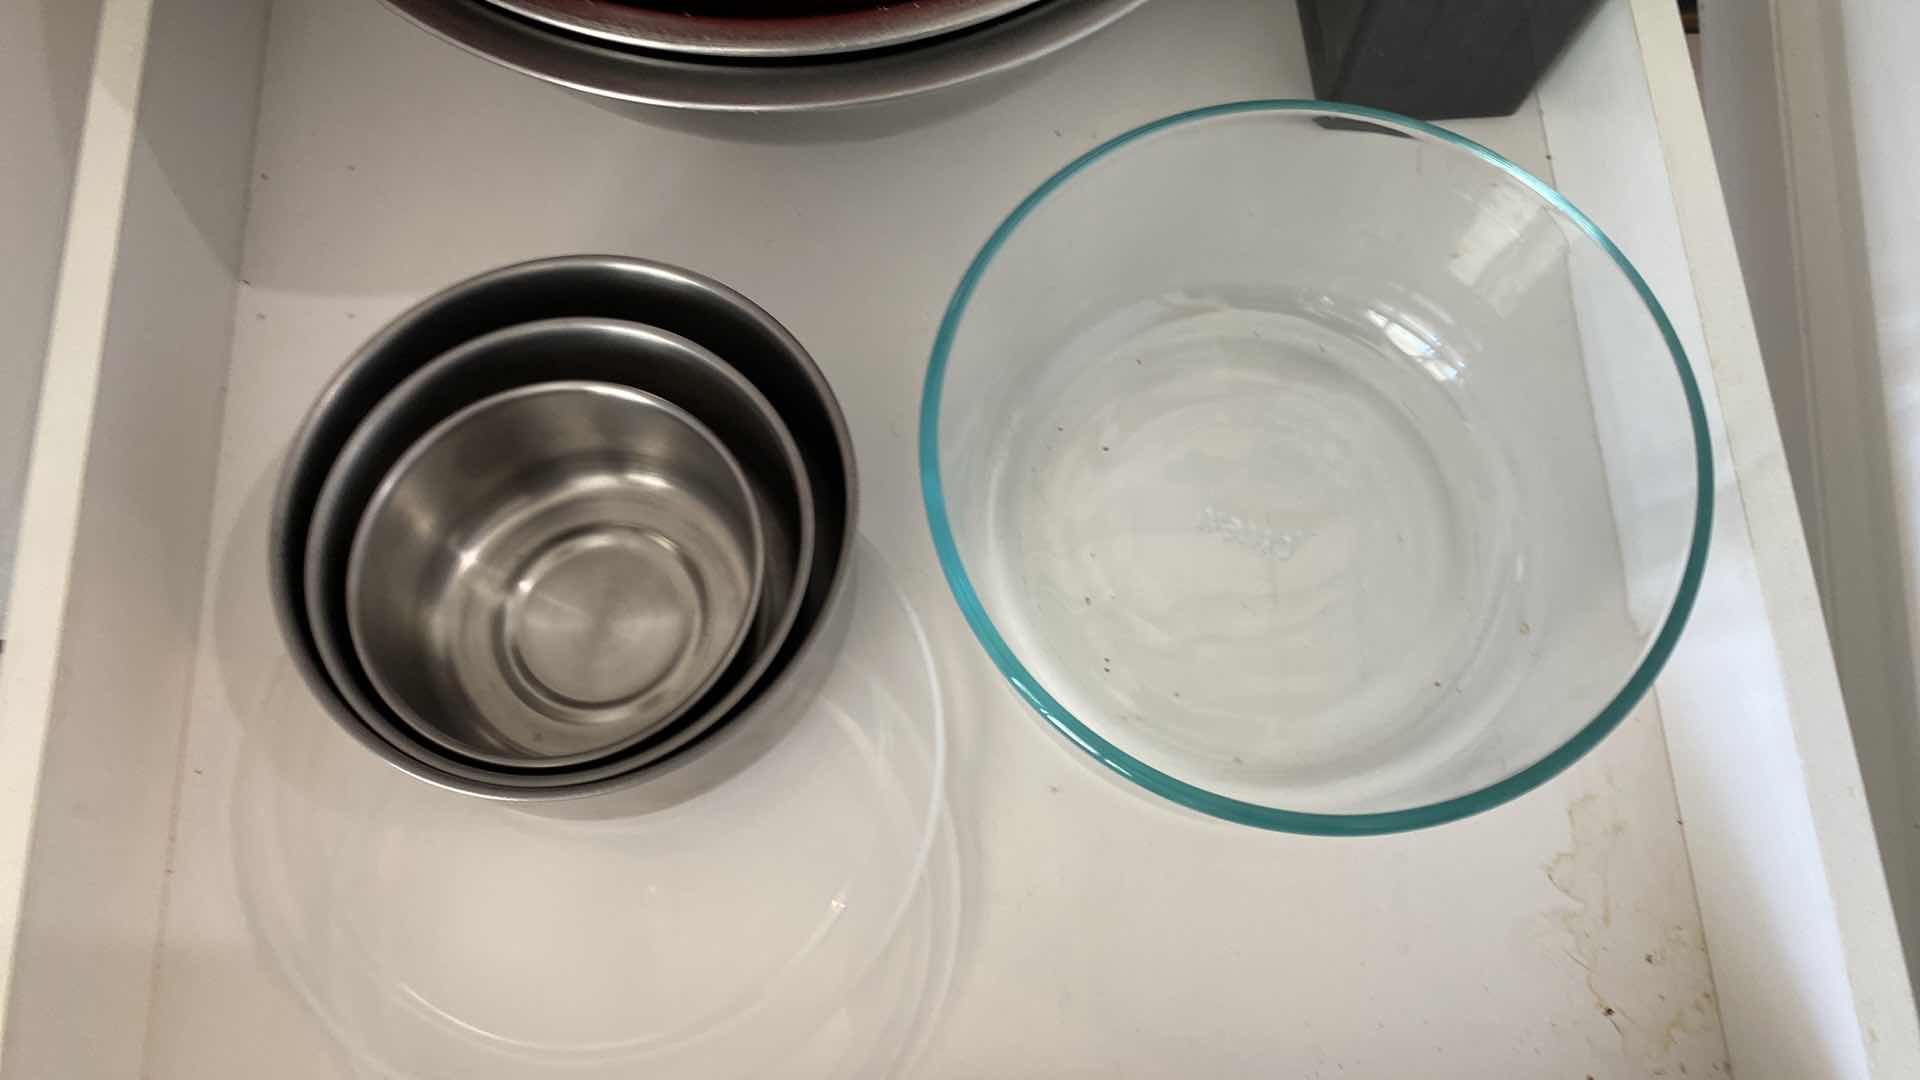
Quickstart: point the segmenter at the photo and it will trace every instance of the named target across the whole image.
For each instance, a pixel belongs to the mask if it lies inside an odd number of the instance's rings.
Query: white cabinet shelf
[[[1101,139],[1168,112],[1227,99],[1310,95],[1295,12],[1269,0],[1160,0],[1057,59],[908,125],[882,109],[797,135],[775,123],[626,117],[451,49],[361,0],[111,0],[106,4],[55,316],[0,701],[0,908],[10,980],[0,1077],[338,1078],[349,1066],[255,948],[234,895],[227,814],[238,744],[286,665],[265,598],[265,509],[286,438],[325,379],[371,329],[432,290],[479,270],[535,255],[607,250],[674,261],[727,281],[767,307],[806,343],[841,394],[861,459],[865,533],[901,572],[943,660],[954,721],[953,810],[964,856],[965,911],[953,987],[917,1067],[922,1076],[1716,1076],[1920,1076],[1920,1039],[1678,22],[1665,0],[1610,0],[1519,115],[1453,125],[1554,182],[1617,239],[1667,304],[1707,389],[1721,468],[1713,559],[1691,631],[1650,702],[1572,771],[1512,805],[1439,830],[1362,841],[1289,837],[1190,818],[1101,782],[1000,684],[945,595],[922,520],[913,447],[920,379],[936,321],[963,266],[1000,216],[1049,172]]]

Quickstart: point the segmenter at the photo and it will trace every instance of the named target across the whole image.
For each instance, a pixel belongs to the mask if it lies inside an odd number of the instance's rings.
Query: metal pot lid
[[[907,47],[842,59],[772,63],[722,62],[628,50],[530,23],[484,0],[386,0],[387,4],[421,26],[459,46],[508,67],[586,93],[648,105],[716,112],[761,113],[821,110],[886,101],[950,87],[1036,60],[1098,31],[1143,4],[1147,0],[1042,0],[1009,16],[975,28]]]
[[[920,0],[895,5],[870,0],[818,0],[805,4],[744,0],[690,0],[681,4],[635,0],[487,0],[497,6],[542,23],[620,45],[671,53],[734,59],[817,57],[887,48],[959,31],[1031,7],[1039,0]]]

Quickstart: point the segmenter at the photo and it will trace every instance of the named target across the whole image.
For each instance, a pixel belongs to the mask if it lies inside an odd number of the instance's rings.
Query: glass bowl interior
[[[1186,807],[1251,825],[1314,833],[1372,833],[1427,826],[1492,806],[1543,782],[1603,738],[1640,699],[1678,638],[1703,568],[1711,514],[1711,459],[1701,395],[1672,328],[1642,277],[1591,221],[1539,180],[1487,149],[1435,126],[1358,106],[1265,100],[1193,110],[1119,136],[1068,165],[1028,197],[986,242],[949,304],[926,378],[921,423],[922,491],[943,570],[974,632],[1011,684],[1056,730],[1116,772]]]

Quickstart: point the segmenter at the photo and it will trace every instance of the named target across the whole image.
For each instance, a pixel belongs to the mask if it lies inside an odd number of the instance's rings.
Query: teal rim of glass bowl
[[[1598,225],[1551,187],[1486,146],[1435,125],[1375,108],[1320,101],[1275,99],[1226,103],[1182,112],[1143,125],[1100,144],[1059,170],[1031,193],[998,226],[970,264],[947,307],[935,341],[923,389],[919,437],[922,494],[941,569],[973,633],[1009,683],[1053,728],[1109,769],[1153,793],[1198,812],[1245,825],[1309,835],[1369,835],[1420,829],[1463,818],[1512,800],[1559,774],[1611,733],[1641,699],[1673,651],[1694,604],[1706,562],[1712,515],[1713,487],[1712,453],[1701,391],[1671,321],[1640,273]],[[1059,702],[1019,660],[992,622],[971,581],[955,543],[945,503],[940,470],[938,426],[944,378],[956,333],[976,287],[1006,241],[1041,203],[1076,176],[1133,143],[1173,126],[1236,114],[1306,112],[1381,123],[1463,149],[1519,182],[1572,221],[1611,258],[1639,295],[1667,344],[1683,389],[1694,437],[1697,491],[1692,540],[1673,603],[1657,635],[1628,680],[1599,714],[1543,759],[1488,786],[1444,801],[1399,810],[1346,814],[1293,811],[1227,797],[1189,783],[1147,765],[1111,744]]]

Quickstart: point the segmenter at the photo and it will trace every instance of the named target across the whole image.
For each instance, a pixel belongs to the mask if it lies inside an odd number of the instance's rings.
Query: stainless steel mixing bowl
[[[666,756],[701,735],[745,697],[772,663],[799,616],[815,550],[816,520],[805,461],[777,411],[744,375],[713,353],[676,334],[621,320],[569,317],[520,323],[482,335],[442,354],[381,398],[338,453],[314,506],[305,552],[304,581],[314,642],[333,684],[363,722],[393,745],[426,764],[468,779],[526,786],[574,785],[627,771],[646,760]],[[669,398],[714,432],[739,461],[759,507],[767,554],[763,586],[750,637],[718,684],[676,723],[601,761],[557,770],[531,762],[508,764],[482,756],[445,752],[445,746],[420,741],[382,700],[358,661],[347,631],[346,607],[333,601],[347,588],[348,545],[378,486],[411,445],[443,419],[491,395],[559,377],[610,382]]]
[[[942,90],[1028,64],[1089,36],[1141,5],[1146,0],[1041,0],[1004,17],[934,38],[861,54],[755,62],[733,61],[649,52],[559,30],[511,13],[486,0],[385,0],[408,19],[459,46],[515,70],[600,98],[653,106],[721,112],[778,113],[840,108],[886,101]]]
[[[414,730],[453,752],[500,764],[572,765],[603,758],[648,736],[685,712],[717,681],[745,640],[760,593],[765,547],[757,508],[741,468],[710,430],[675,405],[653,395],[606,382],[537,383],[486,398],[444,420],[411,446],[377,489],[356,531],[348,563],[348,625],[361,665],[385,699]]]
[[[689,2],[675,4],[625,0],[489,0],[496,5],[542,23],[623,46],[728,59],[832,56],[897,46],[967,29],[1033,5],[1039,0],[917,0],[911,3],[883,3],[872,0],[817,0],[799,11],[793,3]]]
[[[857,509],[855,469],[850,438],[832,391],[806,352],[776,320],[737,292],[699,274],[658,263],[614,256],[572,256],[514,265],[461,282],[401,315],[366,343],[323,390],[291,443],[271,510],[269,588],[291,657],[317,698],[356,740],[394,765],[432,783],[487,797],[522,801],[590,800],[552,809],[589,816],[641,812],[676,803],[727,779],[783,735],[834,662],[844,633],[849,555]],[[325,672],[308,616],[304,564],[314,506],[328,472],[353,432],[382,398],[433,358],[486,333],[532,321],[573,316],[629,319],[680,334],[721,356],[776,405],[805,462],[819,529],[799,614],[771,663],[722,725],[674,755],[608,776],[542,788],[474,777],[423,763],[381,737],[361,719]],[[313,596],[314,603],[338,604],[337,619],[344,620],[344,588],[338,596]]]

